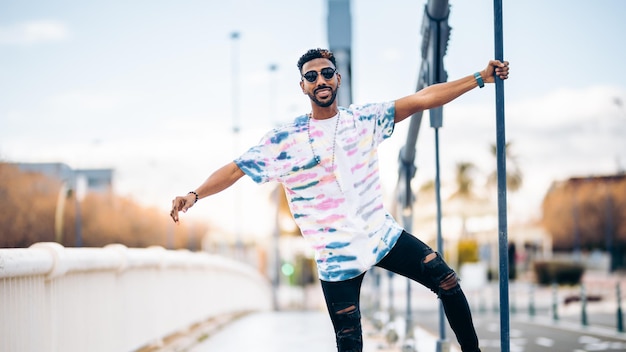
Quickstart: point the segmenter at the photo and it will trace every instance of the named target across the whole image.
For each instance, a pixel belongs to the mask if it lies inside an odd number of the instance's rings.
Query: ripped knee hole
[[[428,254],[423,261],[425,263],[429,262],[437,257],[437,253],[436,252],[432,252]]]
[[[444,290],[449,290],[455,287],[458,283],[457,276],[454,272],[449,273],[444,279],[439,282],[439,287]],[[428,263],[437,258],[438,254],[435,252],[431,252],[424,258],[423,263]]]
[[[351,313],[357,310],[355,305],[352,305],[348,307],[340,310],[335,312],[337,313],[335,314],[344,314]]]
[[[458,283],[456,274],[453,272],[440,282],[439,287],[445,290],[449,290],[455,287]]]

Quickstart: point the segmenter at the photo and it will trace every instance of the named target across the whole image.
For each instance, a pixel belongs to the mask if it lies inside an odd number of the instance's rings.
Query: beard
[[[336,99],[337,91],[330,88],[331,89],[331,95],[323,101],[318,99],[315,95],[315,91],[312,93],[307,93],[307,94],[311,100],[312,101],[317,105],[320,107],[328,107],[332,105]],[[322,87],[324,88],[328,88],[330,87]]]

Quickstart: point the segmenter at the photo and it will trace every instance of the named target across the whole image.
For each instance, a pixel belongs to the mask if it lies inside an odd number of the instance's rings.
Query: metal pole
[[[616,284],[617,305],[617,331],[623,333],[624,331],[624,325],[622,309],[621,304],[621,293],[620,284],[618,281]]]
[[[435,163],[436,167],[435,186],[437,213],[437,251],[443,256],[444,251],[441,225],[442,221],[442,216],[440,188],[440,170],[439,147],[439,127],[434,127],[435,137]],[[438,313],[439,319],[439,339],[437,342],[437,352],[443,352],[444,342],[446,339],[446,333],[445,318],[442,304],[439,300],[439,309]],[[434,112],[431,109],[431,114]]]
[[[393,322],[395,319],[394,300],[393,297],[394,296],[393,291],[393,284],[392,282],[394,274],[390,271],[387,272],[388,276],[388,310],[389,322]]]
[[[558,321],[559,320],[558,309],[558,286],[556,282],[552,282],[552,317],[554,321]]]
[[[614,227],[612,199],[611,193],[608,185],[606,183],[610,181],[605,181],[603,185],[605,197],[605,241],[606,251],[609,257],[609,271],[610,273],[614,272],[616,268],[615,266],[616,262],[613,253],[613,237]]]
[[[404,342],[402,348],[402,352],[415,352],[415,342],[414,325],[412,313],[411,290],[411,280],[407,278],[406,281],[406,312],[405,333]],[[413,206],[411,189],[410,184],[412,178],[415,171],[414,165],[406,165],[404,169],[405,173],[404,182],[405,182],[406,200],[405,205],[402,210],[403,225],[408,233],[413,233],[412,225],[413,219]]]
[[[587,298],[586,289],[584,284],[581,284],[580,292],[581,298],[581,325],[584,326],[588,326],[587,304]]]
[[[63,244],[63,236],[64,220],[65,206],[66,200],[68,196],[68,191],[67,182],[63,181],[57,197],[57,202],[55,210],[55,241],[60,244]]]
[[[232,80],[231,85],[232,91],[231,95],[232,103],[232,116],[233,146],[234,152],[235,154],[239,152],[239,138],[240,134],[239,107],[239,53],[238,42],[240,37],[240,33],[236,31],[231,33],[230,37],[232,41],[232,48],[231,59],[232,63],[231,68]],[[241,222],[236,220],[241,211],[241,195],[238,190],[234,196],[234,202],[235,234],[236,241],[235,248],[235,259],[244,260],[243,245],[241,235]]]
[[[572,193],[572,214],[574,230],[574,262],[581,262],[581,238],[578,218],[579,218],[577,202],[577,187],[578,189],[577,181],[574,181],[572,188],[573,188]]]
[[[529,289],[529,301],[528,313],[531,318],[535,316],[535,312],[534,291],[534,285],[532,284],[530,284]]]
[[[500,303],[503,308],[500,311],[501,352],[510,352],[510,331],[508,279],[508,246],[506,180],[505,122],[504,99],[504,82],[496,76],[495,80],[496,96],[496,147],[497,161],[498,207],[499,254],[499,273],[500,295]],[[502,0],[494,0],[494,30],[495,52],[495,59],[503,61],[503,33]]]
[[[511,289],[510,302],[510,314],[515,315],[517,307],[516,306],[516,288],[514,285]]]
[[[82,226],[82,221],[81,204],[81,200],[79,199],[78,192],[75,192],[75,243],[75,247],[83,247]]]
[[[272,279],[273,293],[272,295],[273,307],[275,311],[280,311],[279,299],[280,277],[280,269],[281,265],[280,254],[280,221],[281,187],[282,187],[279,183],[274,190],[274,201],[276,210],[275,214],[273,239],[272,243],[273,247],[274,257],[272,272]],[[272,126],[277,125],[276,118],[276,93],[273,87],[276,84],[275,73],[279,67],[275,64],[270,64],[268,68],[270,73],[269,102],[269,119]]]

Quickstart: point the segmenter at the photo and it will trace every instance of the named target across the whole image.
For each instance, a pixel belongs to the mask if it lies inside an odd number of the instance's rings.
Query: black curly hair
[[[315,59],[321,58],[330,60],[332,64],[336,67],[336,63],[334,55],[330,50],[326,49],[317,48],[315,49],[309,49],[306,53],[302,55],[298,61],[297,66],[301,74],[302,72],[302,67],[308,62]]]

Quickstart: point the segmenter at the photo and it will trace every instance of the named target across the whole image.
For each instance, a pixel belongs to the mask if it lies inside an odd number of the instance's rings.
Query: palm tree
[[[523,176],[521,171],[517,162],[517,156],[512,151],[512,142],[505,142],[505,151],[506,173],[505,177],[507,190],[514,192],[521,188],[523,180]],[[515,260],[515,243],[511,242],[509,245],[509,279],[516,279]],[[498,179],[497,168],[488,176],[488,185],[493,187],[497,186]],[[492,143],[490,146],[490,150],[493,157],[497,159],[497,145]]]
[[[517,162],[517,156],[512,151],[513,142],[506,142],[505,147],[506,169],[506,185],[508,190],[515,192],[521,188],[523,181],[523,175]],[[488,186],[497,186],[497,168],[488,177]],[[491,155],[495,158],[497,158],[497,145],[492,143],[490,146]]]
[[[455,246],[457,265],[461,265],[468,262],[474,262],[479,260],[478,244],[477,240],[470,235],[467,226],[468,219],[484,216],[493,213],[493,208],[491,203],[484,193],[476,190],[475,184],[474,174],[477,170],[476,166],[470,162],[457,162],[456,167],[455,179],[456,181],[456,190],[447,200],[444,206],[444,212],[461,220],[461,235]]]
[[[462,236],[467,236],[466,219],[474,215],[478,204],[483,202],[483,200],[474,190],[475,183],[472,174],[477,168],[472,162],[457,162],[455,177],[457,190],[448,198],[446,206],[447,212],[461,217],[462,225]]]
[[[474,183],[470,173],[476,169],[474,164],[470,162],[459,162],[456,166],[456,171],[455,178],[457,186],[457,189],[453,195],[449,198],[458,198],[467,199],[473,197],[473,189]]]

